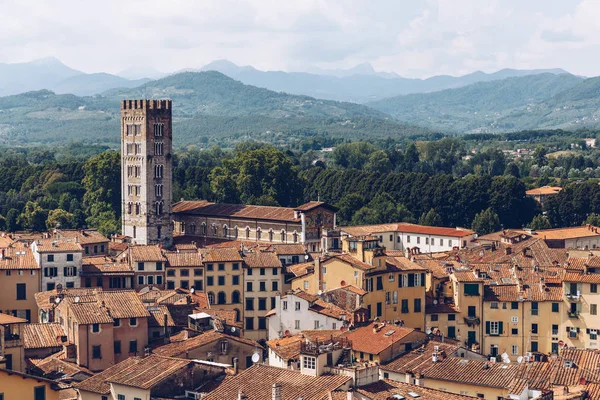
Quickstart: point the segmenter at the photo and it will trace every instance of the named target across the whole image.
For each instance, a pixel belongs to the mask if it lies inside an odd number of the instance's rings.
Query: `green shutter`
[[[501,320],[499,323],[499,335],[502,335],[503,333],[503,323]]]
[[[426,275],[425,273],[421,273],[421,286],[425,287],[425,275]]]
[[[490,332],[490,321],[486,321],[486,334],[488,334],[489,336]]]

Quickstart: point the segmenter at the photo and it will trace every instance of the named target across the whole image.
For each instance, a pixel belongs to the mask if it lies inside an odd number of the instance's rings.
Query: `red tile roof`
[[[403,396],[404,399],[412,399],[417,397],[409,393],[417,394],[419,399],[434,400],[460,400],[475,399],[473,397],[455,394],[450,393],[446,391],[442,391],[406,383],[387,380],[380,380],[380,381],[357,388],[357,393],[371,400],[388,400],[398,398],[393,396],[398,395]],[[345,400],[347,394],[343,393],[339,400]],[[333,400],[338,400],[338,398],[334,396]]]
[[[257,251],[259,252],[249,252],[244,255],[244,262],[248,267],[253,268],[269,268],[280,267],[282,266],[280,261],[276,254],[273,252]]]
[[[202,267],[203,265],[201,254],[197,252],[167,252],[165,254],[167,261],[167,267]]]
[[[165,258],[162,253],[161,249],[156,245],[137,245],[129,247],[132,262],[164,262]]]
[[[378,354],[385,350],[389,347],[396,343],[402,343],[421,342],[425,340],[426,334],[412,329],[389,324],[383,326],[379,323],[374,322],[366,326],[345,333],[344,336],[352,342],[352,350],[372,354]],[[378,326],[376,333],[374,330],[377,324]]]
[[[40,239],[35,242],[35,245],[38,253],[48,253],[71,252],[81,252],[83,247],[73,239],[67,238],[61,239]]]
[[[353,236],[362,236],[385,232],[400,232],[439,236],[447,236],[460,238],[474,234],[474,232],[470,230],[462,228],[433,227],[407,223],[390,223],[386,224],[359,226],[341,227],[341,230]]]
[[[35,259],[31,250],[28,246],[26,247],[22,244],[16,244],[0,251],[4,252],[4,257],[0,257],[0,270],[27,270],[40,269],[40,268]]]
[[[173,213],[177,213],[219,217],[236,217],[250,219],[270,220],[274,221],[295,222],[299,222],[300,219],[294,217],[294,208],[266,206],[235,204],[213,203],[202,200],[199,201],[181,201],[173,205],[172,209]]]
[[[526,191],[526,195],[530,196],[547,195],[558,194],[562,189],[561,187],[543,186],[543,187],[532,189]]]
[[[263,349],[257,342],[247,339],[239,337],[227,335],[216,331],[208,331],[198,335],[178,342],[174,342],[157,348],[153,351],[158,355],[174,357],[185,355],[186,351],[190,351],[197,348],[201,347],[218,340],[225,339],[233,341],[259,349]]]
[[[28,324],[24,325],[22,331],[24,347],[26,349],[34,349],[45,348],[62,347],[64,343],[62,337],[66,337],[62,326],[57,323],[38,323],[34,324]]]
[[[296,400],[300,398],[304,400],[322,400],[327,399],[328,393],[345,385],[352,378],[341,375],[324,375],[317,377],[302,374],[298,371],[294,371],[260,364],[256,364],[237,375],[226,378],[220,386],[205,397],[204,400],[215,400],[236,399],[240,390],[245,395],[247,400],[264,400],[270,397],[273,384],[278,383],[282,386],[282,400]]]
[[[236,248],[210,248],[204,255],[204,261],[208,263],[221,262],[229,262],[244,261],[238,249]]]
[[[274,244],[269,247],[278,255],[304,255],[306,252],[304,245],[300,244]]]

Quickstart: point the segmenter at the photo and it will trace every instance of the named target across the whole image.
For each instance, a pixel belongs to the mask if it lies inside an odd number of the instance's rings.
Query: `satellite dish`
[[[233,334],[234,333],[236,332],[236,328],[235,327],[231,327],[230,330]]]
[[[519,364],[522,363],[524,358],[522,357],[524,356],[519,356],[517,359],[517,361]]]
[[[506,359],[510,358],[509,357],[507,353],[505,351],[501,356],[503,360]]]
[[[322,293],[322,290],[318,290],[318,294],[319,296],[322,295],[323,291]]]
[[[76,303],[79,303],[80,299],[79,295],[78,297],[77,295],[74,299],[75,304]]]
[[[438,300],[433,300],[433,304],[436,305],[438,304]]]
[[[60,297],[56,297],[55,299],[55,303],[58,304],[60,303],[61,299]]]
[[[307,253],[304,257],[304,258],[307,262],[309,258],[309,256]]]
[[[259,354],[257,352],[253,353],[253,354],[251,358],[252,362],[255,363],[259,362],[260,358]]]
[[[427,328],[426,332],[429,336],[432,332],[431,328]]]
[[[193,294],[195,293],[195,288],[192,286],[190,290],[190,293]]]

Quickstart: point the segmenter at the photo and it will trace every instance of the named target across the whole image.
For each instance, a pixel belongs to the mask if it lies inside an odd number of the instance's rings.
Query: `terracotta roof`
[[[366,295],[368,292],[356,286],[349,284],[337,288],[333,288],[326,291],[326,293],[329,292],[341,290],[346,290],[356,294],[362,296]]]
[[[78,242],[82,245],[90,244],[103,243],[109,242],[109,239],[100,233],[96,230],[64,230],[60,229],[62,230],[58,230],[58,236],[66,238],[77,238]]]
[[[293,336],[270,340],[266,343],[269,348],[284,360],[296,359],[300,356],[301,343],[308,340],[312,342],[319,341],[323,341],[340,336],[344,333],[339,330],[307,330]]]
[[[213,330],[214,331],[207,331],[199,335],[180,341],[164,345],[157,348],[153,351],[158,355],[174,357],[183,355],[186,352],[203,346],[218,340],[226,339],[238,342],[255,348],[262,349],[262,348],[257,342],[247,339],[239,337],[227,335]]]
[[[360,236],[371,235],[376,233],[391,232],[399,232],[421,234],[438,236],[463,237],[475,234],[470,230],[462,228],[456,228],[436,227],[405,223],[388,223],[390,224],[385,224],[361,226],[341,227],[341,230],[353,236]]]
[[[165,325],[164,317],[167,316],[167,326],[172,327],[176,326],[176,325],[167,306],[160,306],[156,307],[150,307],[148,310],[150,314],[150,317],[148,321],[149,327],[164,327]]]
[[[274,244],[269,247],[278,255],[304,255],[306,252],[304,245],[300,244]]]
[[[314,271],[314,261],[310,261],[310,262],[301,263],[288,266],[289,271],[293,273],[295,277],[299,277],[307,275],[309,273]]]
[[[235,310],[208,309],[207,307],[199,307],[195,309],[195,312],[203,312],[224,321],[226,325],[231,326],[236,326],[241,327],[244,325],[240,322],[237,322],[236,319],[237,316]]]
[[[82,246],[73,239],[65,238],[63,239],[40,239],[35,242],[35,245],[38,253],[47,253],[70,252],[78,252],[82,251]]]
[[[386,263],[395,267],[401,271],[425,271],[428,270],[421,265],[410,260],[405,257],[386,257]]]
[[[175,246],[174,246],[176,250],[181,252],[186,251],[197,252],[198,247],[197,246],[195,243],[181,243],[179,244],[175,244]]]
[[[257,251],[259,252],[249,252],[244,255],[244,262],[248,267],[253,268],[267,268],[280,267],[282,266],[280,261],[276,254],[273,252]]]
[[[437,314],[454,313],[458,313],[458,311],[455,306],[454,304],[449,304],[439,303],[437,304],[430,304],[426,305],[426,314]]]
[[[475,275],[473,271],[467,270],[461,270],[457,271],[454,271],[453,274],[459,282],[483,282],[483,279],[479,278]]]
[[[53,354],[43,359],[27,359],[28,363],[33,366],[33,369],[37,369],[50,378],[54,374],[58,373],[62,376],[70,377],[82,373],[89,376],[91,376],[95,374],[85,367],[80,366],[73,362],[66,361],[64,351]]]
[[[406,399],[412,399],[416,397],[429,400],[459,400],[474,399],[474,397],[467,396],[449,393],[450,392],[431,389],[416,385],[384,379],[371,384],[359,387],[356,391],[361,395],[371,400],[387,400],[396,398],[395,395],[399,395]],[[338,398],[334,396],[332,400],[346,400],[346,394],[344,393]],[[414,397],[413,393],[418,395]]]
[[[0,313],[0,325],[5,325],[16,324],[27,323],[29,322],[25,319],[19,318],[8,314]]]
[[[329,258],[322,262],[323,265],[334,259],[338,259],[339,260],[347,263],[357,268],[365,271],[370,270],[375,268],[373,265],[363,262],[352,256],[348,254],[336,254],[329,257]]]
[[[520,294],[517,285],[485,285],[484,288],[484,301],[497,302],[508,302],[519,301]]]
[[[531,196],[543,195],[547,195],[558,194],[562,189],[561,187],[543,186],[543,187],[532,189],[526,191],[526,195]]]
[[[22,331],[24,347],[26,349],[34,349],[43,348],[62,347],[63,343],[62,336],[66,337],[62,326],[57,323],[38,323],[34,324],[28,324],[24,325]]]
[[[133,275],[134,271],[129,263],[122,263],[111,257],[103,256],[99,256],[95,257],[84,257],[82,260],[82,275],[104,275],[108,276],[115,275]]]
[[[565,282],[571,282],[592,283],[596,283],[596,284],[600,283],[600,273],[586,273],[568,272],[564,275],[563,280]]]
[[[142,318],[149,317],[149,313],[135,291],[127,290],[97,292],[97,296],[98,302],[103,302],[113,318],[125,319],[130,318]]]
[[[203,399],[213,400],[236,399],[240,390],[245,395],[247,400],[263,400],[270,397],[273,384],[278,383],[282,386],[282,400],[296,400],[300,398],[307,400],[322,400],[327,399],[328,393],[346,384],[352,378],[341,375],[324,375],[317,377],[302,374],[298,371],[294,371],[260,364],[256,364],[234,376],[226,378],[220,386]]]
[[[294,208],[235,204],[213,203],[202,200],[199,201],[182,201],[175,203],[172,207],[173,213],[177,213],[221,217],[236,217],[248,219],[254,219],[293,222],[299,222],[300,218],[294,218]]]
[[[597,228],[593,227],[589,228],[586,226],[575,226],[577,227],[557,228],[553,229],[539,230],[535,232],[535,236],[542,238],[545,240],[560,240],[580,238],[583,237],[600,236],[600,233],[597,232]]]
[[[201,254],[197,252],[167,252],[165,254],[167,261],[167,267],[201,267],[203,266]]]
[[[194,361],[189,360],[169,358],[153,354],[145,358],[133,357],[127,359],[81,382],[74,385],[74,387],[80,390],[102,394],[106,394],[110,393],[110,382],[145,389],[149,389],[168,378],[176,374]]]
[[[0,251],[4,252],[4,257],[0,257],[0,270],[25,270],[40,269],[40,268],[36,261],[30,248],[26,247],[22,244],[16,244],[1,250]]]
[[[390,223],[388,224],[366,225],[352,226],[340,227],[340,230],[352,236],[358,237],[359,236],[371,235],[375,233],[394,232],[398,230],[398,223]]]
[[[310,294],[300,289],[298,289],[292,293],[292,295],[302,299],[310,303],[313,303],[319,299],[320,298],[316,295]],[[283,298],[287,297],[287,295],[283,295],[285,296],[280,296]]]
[[[156,245],[136,245],[130,247],[130,253],[132,262],[161,262],[165,261],[165,259],[160,248]]]
[[[74,303],[70,305],[71,314],[76,321],[77,321],[79,325],[102,324],[112,324],[114,321],[112,317],[107,313],[106,309],[100,307],[95,303]]]
[[[91,296],[95,297],[95,293],[99,290],[103,290],[100,288],[64,288],[61,293],[62,297],[67,299],[77,297],[83,298]],[[58,297],[58,289],[53,289],[55,290],[35,293],[34,296],[36,300],[36,303],[39,309],[46,310],[55,305],[55,302],[50,303],[50,297]]]
[[[237,248],[212,248],[204,254],[204,261],[207,263],[222,262],[239,261],[243,261],[243,259],[239,252]]]
[[[328,302],[321,299],[317,299],[309,308],[309,310],[329,317],[341,320],[345,316],[347,321],[351,323],[353,320],[353,314],[341,308],[334,304]]]
[[[349,331],[344,334],[352,343],[352,350],[363,352],[370,354],[378,354],[386,349],[396,343],[406,343],[424,341],[426,336],[425,333],[412,329],[389,324],[382,326],[380,322],[377,332],[374,332],[374,328],[378,323],[374,322],[366,326]]]
[[[1,232],[0,235],[0,248],[6,248],[10,247],[13,243],[13,240],[10,235],[6,234],[5,232]]]

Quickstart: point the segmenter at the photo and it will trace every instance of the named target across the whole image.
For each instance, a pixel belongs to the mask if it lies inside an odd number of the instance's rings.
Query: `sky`
[[[461,75],[478,70],[492,72],[504,68],[562,68],[572,73],[587,76],[600,76],[600,0],[260,0],[104,0],[100,1],[62,0],[3,0],[0,19],[0,63],[24,62],[45,57],[55,57],[71,67],[82,71],[118,73],[129,68],[144,70],[148,68],[171,72],[187,68],[198,68],[214,60],[227,59],[239,65],[250,65],[263,70],[310,71],[316,68],[326,69],[347,68],[369,61],[376,70],[396,73],[402,76],[422,78],[440,74]]]

